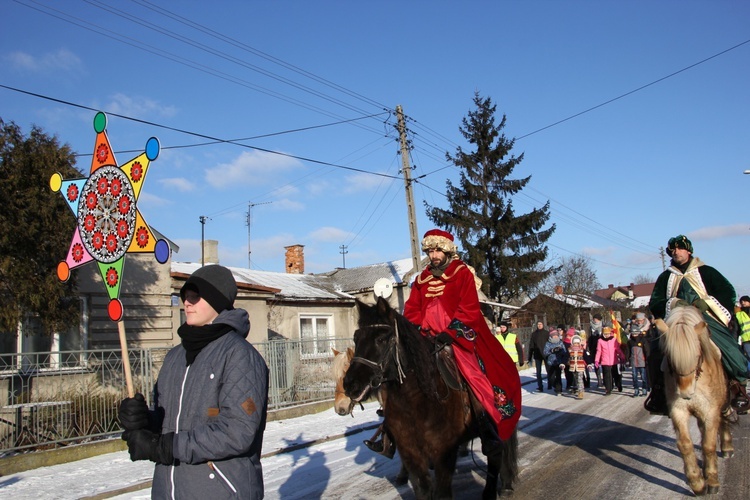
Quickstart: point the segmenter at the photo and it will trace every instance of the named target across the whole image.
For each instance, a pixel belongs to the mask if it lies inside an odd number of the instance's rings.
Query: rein
[[[401,363],[398,345],[399,341],[399,336],[398,325],[392,326],[388,324],[374,324],[372,325],[367,325],[367,328],[386,328],[394,330],[394,334],[389,341],[388,348],[382,358],[378,363],[363,357],[355,356],[351,359],[350,364],[358,363],[363,364],[373,370],[375,375],[371,380],[371,385],[373,389],[377,389],[383,382],[387,381],[385,377],[385,371],[390,361],[395,359],[399,384],[402,384],[405,376]]]

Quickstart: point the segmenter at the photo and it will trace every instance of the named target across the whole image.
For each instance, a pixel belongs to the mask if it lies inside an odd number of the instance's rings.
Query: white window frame
[[[300,352],[302,358],[321,358],[330,356],[332,352],[330,347],[334,347],[335,332],[334,315],[330,313],[300,313],[298,316],[298,321],[300,344]],[[312,336],[308,337],[303,336],[302,320],[311,320],[313,329]],[[318,320],[326,320],[328,332],[324,336],[320,337],[317,331]]]

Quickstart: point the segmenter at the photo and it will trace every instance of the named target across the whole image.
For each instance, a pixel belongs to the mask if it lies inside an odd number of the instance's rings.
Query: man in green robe
[[[672,258],[670,267],[658,277],[650,299],[649,307],[655,318],[667,318],[674,307],[691,304],[700,310],[710,330],[711,338],[722,352],[722,364],[726,372],[730,383],[731,403],[739,415],[748,412],[748,399],[745,389],[748,373],[746,360],[738,344],[737,337],[730,330],[728,326],[732,318],[736,295],[734,288],[728,280],[716,269],[703,263],[699,258],[692,255],[693,249],[691,241],[683,234],[670,239],[667,246],[667,254]],[[653,342],[650,362],[649,376],[653,377],[652,393],[645,403],[645,408],[653,413],[666,414],[666,399],[664,394],[663,377],[659,367],[662,356],[657,343]]]

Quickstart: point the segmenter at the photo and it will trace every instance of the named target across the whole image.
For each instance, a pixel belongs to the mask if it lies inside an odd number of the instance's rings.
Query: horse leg
[[[429,500],[433,498],[433,486],[429,466],[428,458],[423,454],[409,450],[398,449],[401,456],[402,463],[408,471],[408,476],[415,494],[416,500]]]
[[[408,470],[402,460],[400,471],[394,480],[395,485],[400,486],[407,484],[409,478],[409,474]]]
[[[734,449],[732,441],[731,431],[730,424],[726,420],[722,418],[719,425],[719,434],[721,450],[723,458],[731,458],[734,454]]]
[[[677,446],[682,456],[684,464],[684,470],[688,484],[696,495],[702,495],[705,487],[705,482],[702,471],[698,467],[693,444],[690,437],[688,422],[690,416],[689,412],[683,409],[679,410],[673,407],[670,413],[676,437]]]
[[[435,498],[444,499],[449,499],[453,498],[452,485],[452,479],[456,467],[457,457],[457,447],[454,446],[443,453],[434,465],[435,483]]]
[[[699,421],[699,427],[701,431],[702,447],[704,466],[704,474],[706,482],[706,493],[711,494],[718,493],[719,487],[718,462],[716,449],[717,443],[716,437],[718,433],[720,416],[718,412],[715,408],[703,415],[704,419]]]

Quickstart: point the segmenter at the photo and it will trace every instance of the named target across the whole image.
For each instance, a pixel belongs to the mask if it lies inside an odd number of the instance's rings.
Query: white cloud
[[[610,246],[608,247],[583,247],[582,251],[585,255],[594,256],[607,256],[612,255],[616,251],[615,247]]]
[[[28,53],[19,51],[8,54],[4,58],[13,68],[24,71],[38,73],[48,72],[53,73],[68,72],[72,73],[81,71],[83,68],[82,60],[72,52],[66,49],[59,49],[56,51],[43,54],[38,57]]]
[[[726,226],[721,226],[705,227],[689,233],[687,235],[691,240],[704,241],[736,236],[746,236],[750,235],[750,224],[745,223]]]
[[[315,241],[334,242],[340,242],[345,240],[351,238],[352,234],[347,231],[332,227],[322,227],[308,234],[310,238]]]
[[[158,181],[162,186],[182,192],[189,192],[195,189],[195,184],[184,178],[167,178],[165,179],[161,179]]]
[[[346,194],[351,194],[361,192],[369,192],[379,188],[384,185],[387,187],[393,180],[377,175],[361,173],[350,175],[345,178],[345,184],[342,191]]]
[[[304,204],[296,200],[293,200],[286,198],[282,199],[273,201],[273,208],[276,209],[288,211],[300,211],[305,209],[306,207]]]
[[[138,197],[138,203],[139,207],[143,206],[154,207],[161,207],[171,205],[172,201],[165,198],[159,197],[149,193],[150,192],[141,191]]]
[[[302,168],[302,164],[298,160],[282,155],[258,151],[244,151],[231,162],[218,165],[207,170],[205,177],[208,183],[217,188],[249,186],[267,182],[281,174],[286,174],[295,168]]]
[[[140,96],[130,96],[120,93],[116,93],[111,98],[110,102],[104,105],[104,109],[110,112],[133,117],[174,117],[177,113],[177,108],[173,106],[169,106],[163,105],[152,99]]]

